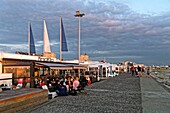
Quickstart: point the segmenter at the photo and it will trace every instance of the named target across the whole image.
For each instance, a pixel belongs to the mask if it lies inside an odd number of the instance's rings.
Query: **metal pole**
[[[62,60],[62,32],[61,25],[61,21],[62,17],[60,17],[60,60]]]
[[[84,16],[86,14],[81,14],[80,11],[76,11],[76,14],[73,16],[78,17],[78,22],[79,20],[78,25],[78,62],[80,59],[80,18]]]
[[[79,36],[78,41],[78,60],[80,60],[80,16],[77,18],[79,18],[79,22],[78,29],[79,35],[78,38]]]
[[[28,55],[30,55],[30,22],[28,22]]]

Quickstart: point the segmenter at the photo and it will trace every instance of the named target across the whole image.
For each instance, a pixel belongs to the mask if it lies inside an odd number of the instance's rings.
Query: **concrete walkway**
[[[163,87],[160,83],[156,82],[153,78],[146,78],[146,75],[145,75],[140,78],[141,87],[142,97],[142,101],[143,113],[170,113],[170,93],[165,89]]]

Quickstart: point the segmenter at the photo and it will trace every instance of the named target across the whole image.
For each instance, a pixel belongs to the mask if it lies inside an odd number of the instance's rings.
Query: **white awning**
[[[64,70],[69,70],[73,69],[74,65],[72,64],[67,64],[53,63],[46,63],[40,62],[36,62],[37,65],[41,65],[49,67],[51,69]]]
[[[48,63],[40,62],[36,62],[36,64],[45,66],[50,67],[67,67],[65,66],[69,67],[71,67],[66,65],[67,64],[54,63]]]
[[[54,63],[49,62],[51,63],[49,63],[45,62],[47,63],[41,62],[36,62],[37,65],[41,65],[49,67],[51,69],[56,69],[65,70],[69,69],[67,70],[76,69],[86,69],[86,67],[81,66],[73,64],[68,64]]]
[[[72,70],[74,68],[70,67],[50,67],[50,69],[63,70]]]
[[[93,64],[95,65],[90,65],[87,67],[92,68],[98,68],[100,66],[96,64],[97,65]]]
[[[87,66],[83,66],[74,64],[67,64],[55,63],[51,63],[45,62],[47,63],[41,62],[36,62],[37,65],[41,65],[51,68],[49,69],[54,69],[65,70],[78,69],[87,69]]]
[[[87,69],[87,67],[85,66],[75,65],[74,64],[73,69]]]

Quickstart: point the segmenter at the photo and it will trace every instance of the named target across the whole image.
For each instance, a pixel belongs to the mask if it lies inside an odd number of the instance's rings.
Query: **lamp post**
[[[80,11],[76,11],[76,14],[73,16],[78,17],[78,62],[80,59],[80,18],[84,16],[86,14],[82,13],[81,15]]]

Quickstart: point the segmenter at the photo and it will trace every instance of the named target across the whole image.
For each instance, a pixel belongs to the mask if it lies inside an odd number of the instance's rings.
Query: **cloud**
[[[25,49],[26,51],[28,47],[23,44],[17,44],[19,45],[13,44],[0,44],[0,48],[5,48],[6,51],[13,51],[11,52],[21,51],[26,52]]]
[[[108,26],[109,27],[116,26],[120,25],[120,22],[116,20],[107,20],[105,21],[97,23],[102,26]]]
[[[138,49],[137,53],[143,49],[157,49],[170,48],[169,42],[170,30],[170,12],[163,13],[159,15],[142,14],[135,11],[129,8],[128,3],[121,3],[111,0],[95,0],[75,0],[71,2],[68,0],[34,0],[34,2],[31,0],[27,1],[17,0],[2,0],[0,4],[3,7],[0,7],[0,41],[1,50],[6,50],[5,47],[9,48],[7,52],[12,52],[18,49],[25,51],[27,50],[27,37],[28,19],[32,25],[33,33],[35,40],[35,44],[38,52],[42,53],[43,45],[43,19],[46,19],[48,31],[52,49],[56,52],[59,52],[59,21],[61,15],[63,18],[64,26],[69,49],[72,54],[71,56],[75,57],[77,53],[78,31],[78,18],[74,18],[75,11],[79,10],[83,13],[85,13],[85,16],[81,18],[81,52],[86,53],[94,57],[105,55],[109,58],[113,57],[113,55],[121,56],[122,55],[127,57],[121,57],[122,59],[131,58],[139,58],[130,56],[139,56],[137,55],[127,55],[128,51],[130,53],[132,52],[128,50],[136,51]],[[15,46],[19,44],[21,46]]]
[[[121,58],[126,59],[129,58],[127,59],[132,59],[137,58],[138,59],[143,57],[141,56],[113,56],[111,57],[106,57],[103,58],[109,59],[123,59]],[[93,57],[95,58],[102,59],[103,57]]]
[[[95,54],[107,54],[111,52],[109,51],[100,51],[96,50],[92,53]]]

